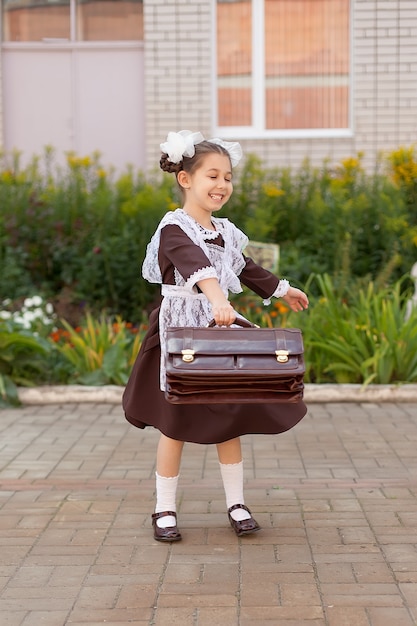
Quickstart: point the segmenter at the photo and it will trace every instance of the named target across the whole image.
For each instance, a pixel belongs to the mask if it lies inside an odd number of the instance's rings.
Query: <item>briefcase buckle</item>
[[[277,362],[282,363],[287,363],[288,361],[289,351],[287,350],[276,350],[275,352],[277,360]]]
[[[182,355],[182,360],[187,363],[193,362],[194,361],[194,357],[195,351],[191,349],[184,349],[181,351]]]

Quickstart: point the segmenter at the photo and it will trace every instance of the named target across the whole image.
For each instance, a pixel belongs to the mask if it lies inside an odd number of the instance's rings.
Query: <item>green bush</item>
[[[140,320],[144,310],[149,310],[158,296],[158,288],[142,281],[140,271],[147,244],[163,214],[178,205],[175,178],[158,172],[145,175],[130,168],[120,174],[102,169],[98,155],[82,158],[68,153],[65,166],[58,166],[52,149],[47,147],[43,156],[22,168],[18,154],[3,155],[0,166],[0,299],[9,298],[15,301],[33,294],[41,294],[53,303],[58,315],[75,324],[89,311],[97,315],[102,311],[132,321]],[[410,270],[417,257],[417,162],[413,148],[401,148],[381,158],[372,172],[365,171],[360,156],[346,159],[336,166],[326,161],[314,168],[307,160],[298,168],[264,168],[257,157],[249,155],[242,167],[236,171],[234,193],[222,214],[228,216],[254,240],[280,244],[280,271],[294,283],[303,287],[311,274],[328,274],[345,283],[353,279],[379,280],[382,275],[386,284],[394,282]],[[318,294],[318,285],[315,281],[310,287]]]
[[[347,285],[326,275],[312,275],[306,286],[307,291],[317,291],[317,295],[311,296],[309,310],[298,313],[291,312],[283,300],[275,300],[267,307],[262,306],[259,299],[246,293],[234,297],[234,304],[237,311],[262,327],[300,327],[303,332],[307,370],[305,380],[311,383],[332,383],[385,384],[417,382],[417,307],[407,312],[407,305],[412,293],[407,276],[388,287],[379,287],[376,283],[357,280]],[[41,315],[42,308],[34,297],[30,308],[27,302],[23,309],[7,319],[0,320],[0,404],[17,403],[16,385],[52,384],[125,385],[147,328],[146,317],[138,326],[103,314],[96,318],[88,314],[77,328],[67,322],[53,318],[55,328],[51,329],[51,320]]]
[[[9,270],[5,276],[0,277],[0,298],[16,299],[34,293],[42,293],[59,308],[62,299],[65,305],[59,313],[68,314],[64,307],[71,307],[73,316],[80,317],[89,309],[96,311],[105,310],[112,314],[122,313],[126,319],[141,318],[142,310],[155,298],[155,291],[140,280],[140,270],[146,246],[162,215],[173,207],[175,188],[170,178],[154,180],[130,169],[118,178],[101,168],[97,157],[78,158],[68,154],[66,169],[53,165],[53,152],[47,149],[42,167],[38,159],[25,169],[20,169],[18,157],[14,161],[14,169],[4,169],[0,176],[0,263]]]
[[[237,188],[226,209],[228,215],[254,240],[280,244],[280,268],[284,274],[304,285],[311,273],[343,274],[350,276],[376,278],[385,267],[390,269],[390,279],[396,280],[409,271],[417,256],[417,202],[412,203],[409,189],[411,173],[405,181],[398,177],[398,164],[394,164],[392,154],[371,173],[367,173],[361,165],[361,157],[344,159],[338,167],[331,167],[326,161],[320,168],[314,167],[306,160],[298,170],[287,168],[262,170],[260,162],[255,156],[246,161]],[[395,153],[397,161],[412,158],[404,148]],[[417,177],[417,163],[413,160],[415,168],[411,171]],[[411,165],[407,160],[409,173]],[[417,187],[416,177],[413,184]]]
[[[379,288],[372,282],[363,287],[359,283],[352,289],[340,291],[328,274],[312,278],[318,285],[321,294],[314,299],[307,315],[296,316],[291,312],[286,323],[301,326],[304,332],[306,348],[307,376],[309,382],[321,383],[326,382],[371,384],[392,384],[404,382],[417,382],[417,308],[412,309],[407,317],[407,304],[412,292],[404,288],[405,279],[398,281],[391,287]]]
[[[56,349],[69,366],[68,378],[67,382],[89,385],[104,385],[108,384],[125,385],[141,344],[146,327],[143,323],[139,328],[133,327],[132,324],[123,322],[119,317],[114,320],[102,316],[96,321],[91,315],[87,315],[81,327],[74,328],[64,320],[61,321],[63,328],[52,333],[51,338]]]
[[[33,335],[30,331],[13,329],[7,322],[0,321],[0,407],[11,404],[18,405],[17,386],[31,386],[41,379],[47,367],[47,359],[50,347],[46,341]]]

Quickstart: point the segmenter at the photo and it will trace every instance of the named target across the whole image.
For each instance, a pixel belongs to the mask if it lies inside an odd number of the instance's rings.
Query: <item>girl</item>
[[[167,402],[164,395],[165,329],[169,326],[206,326],[213,317],[217,325],[231,326],[238,315],[228,300],[229,292],[240,293],[242,282],[263,298],[282,297],[294,312],[308,308],[308,295],[253,262],[242,253],[249,240],[240,230],[225,218],[214,216],[226,203],[232,194],[232,168],[239,162],[242,152],[239,144],[215,139],[206,141],[200,133],[182,132],[169,134],[166,142],[161,144],[162,156],[159,164],[163,171],[175,174],[183,199],[183,207],[165,214],[148,246],[142,270],[144,279],[162,285],[162,301],[160,307],[151,313],[149,329],[143,342],[123,397],[123,406],[127,420],[139,429],[151,424],[161,432],[157,451],[156,470],[156,505],[152,520],[154,538],[159,541],[176,541],[182,538],[177,526],[176,493],[184,441],[205,444],[216,443],[230,523],[238,537],[261,529],[244,502],[242,453],[239,436],[248,433],[276,434],[290,429],[303,418],[307,409],[302,401],[294,404],[248,404],[174,405]]]

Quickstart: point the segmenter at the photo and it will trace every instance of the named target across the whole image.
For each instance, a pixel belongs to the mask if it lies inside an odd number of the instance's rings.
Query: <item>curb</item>
[[[417,401],[417,385],[413,384],[393,385],[369,385],[365,388],[361,385],[349,384],[334,385],[330,384],[306,384],[304,396],[306,403],[339,403],[344,402],[365,403],[389,402],[393,403],[406,402],[412,403]],[[114,385],[97,387],[77,385],[65,385],[61,386],[46,386],[30,388],[18,388],[18,400],[24,405],[36,405],[77,403],[121,404],[124,387]]]

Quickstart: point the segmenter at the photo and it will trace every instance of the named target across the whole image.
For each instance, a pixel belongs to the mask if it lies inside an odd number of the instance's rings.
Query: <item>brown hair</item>
[[[195,153],[193,157],[188,157],[184,156],[182,160],[177,164],[171,162],[167,154],[163,153],[160,160],[160,167],[164,172],[173,173],[177,176],[179,172],[183,170],[191,175],[197,169],[204,156],[210,153],[215,153],[227,156],[230,161],[230,156],[227,150],[221,146],[205,140],[200,143],[195,145]]]

